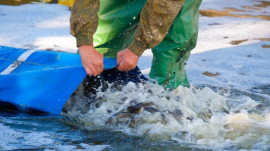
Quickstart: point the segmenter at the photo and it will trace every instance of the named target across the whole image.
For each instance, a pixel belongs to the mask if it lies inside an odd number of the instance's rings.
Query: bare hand
[[[137,65],[139,58],[138,56],[128,49],[124,49],[117,53],[117,58],[118,70],[127,72],[128,71],[133,70]]]
[[[100,74],[103,70],[104,67],[103,62],[103,55],[96,51],[94,47],[90,45],[82,45],[80,46],[79,47],[79,53],[81,58],[82,64],[87,74],[91,76],[91,75],[96,76]]]

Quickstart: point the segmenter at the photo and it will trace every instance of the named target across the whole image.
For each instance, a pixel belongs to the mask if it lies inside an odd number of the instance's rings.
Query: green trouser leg
[[[188,82],[184,68],[184,62],[188,59],[190,52],[196,45],[198,29],[198,8],[202,0],[186,0],[185,4],[176,18],[168,33],[164,39],[159,45],[152,49],[153,54],[152,69],[151,67],[150,77],[158,81],[159,84],[166,85],[167,88],[175,88],[179,85],[188,86]],[[100,0],[99,21],[98,28],[94,36],[94,44],[98,51],[102,53],[106,57],[110,57],[115,58],[118,51],[125,49],[132,42],[139,23],[139,15],[146,1],[147,0]]]
[[[166,88],[173,89],[180,85],[185,86],[189,86],[189,84],[185,70],[185,63],[190,55],[190,51],[196,46],[198,31],[198,27],[199,7],[202,0],[186,0],[180,12],[174,21],[168,33],[162,42],[157,46],[152,49],[153,55],[152,65],[150,73],[150,78],[157,80],[158,83],[166,86]]]
[[[94,36],[94,44],[98,51],[102,53],[106,57],[115,58],[118,51],[122,50],[128,47],[133,40],[139,21],[139,16],[142,9],[146,1],[147,0],[100,0],[100,9],[98,14],[99,18],[98,28]]]

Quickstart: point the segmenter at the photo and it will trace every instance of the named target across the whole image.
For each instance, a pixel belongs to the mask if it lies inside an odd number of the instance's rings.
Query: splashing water
[[[76,92],[67,103],[65,107],[68,111],[63,114],[63,121],[68,124],[90,129],[106,129],[106,128],[123,131],[128,134],[143,136],[151,140],[166,140],[175,141],[184,144],[200,145],[212,149],[261,149],[265,150],[270,149],[270,118],[269,105],[258,102],[246,96],[231,98],[229,92],[222,90],[215,92],[208,87],[200,88],[193,87],[189,88],[179,87],[172,91],[167,91],[161,86],[149,82],[137,84],[129,83],[120,90],[112,89],[112,86],[104,92],[98,91],[95,98],[86,98],[83,94],[83,86],[79,87]]]

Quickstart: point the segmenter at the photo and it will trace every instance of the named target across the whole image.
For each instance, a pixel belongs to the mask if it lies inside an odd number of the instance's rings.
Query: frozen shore
[[[193,51],[188,62],[186,68],[190,82],[194,85],[210,85],[226,87],[231,87],[239,89],[249,89],[253,87],[270,84],[269,60],[270,54],[269,46],[270,44],[270,21],[258,18],[252,16],[258,15],[265,16],[269,15],[269,5],[262,5],[263,2],[247,0],[249,1],[222,1],[204,0],[201,6],[201,13],[199,29],[199,34],[197,47]],[[18,6],[0,6],[0,39],[0,45],[22,48],[31,48],[44,50],[46,49],[59,51],[76,52],[75,39],[69,33],[69,20],[70,12],[68,7],[54,4],[38,4],[29,4]],[[140,59],[138,66],[146,76],[150,71],[152,54],[150,50],[147,50]],[[243,16],[233,16],[240,13]],[[217,15],[219,17],[208,17]],[[230,3],[234,3],[233,7]]]

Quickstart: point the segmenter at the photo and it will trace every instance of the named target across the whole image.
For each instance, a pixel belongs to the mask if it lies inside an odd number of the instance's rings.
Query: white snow
[[[270,21],[260,19],[252,18],[215,17],[207,17],[201,16],[200,19],[199,34],[197,47],[193,50],[186,67],[190,82],[196,85],[204,84],[225,87],[233,87],[239,89],[248,89],[257,86],[270,84],[270,72],[269,68],[270,62],[269,58],[270,56],[270,48],[262,48],[263,45],[270,45],[270,41],[260,41],[259,38],[270,38]],[[243,10],[243,6],[252,6],[258,3],[260,1],[242,0],[237,1],[235,0],[226,1],[220,0],[204,0],[201,6],[201,9],[214,9],[221,10],[225,8],[233,8]],[[221,75],[214,77],[205,76],[202,73],[206,71],[213,73],[217,72]],[[237,45],[233,45],[229,43],[235,40],[248,40]],[[269,15],[269,8],[266,12],[265,8],[259,8],[264,10],[264,15]],[[257,10],[257,12],[261,12],[261,10]]]
[[[1,25],[0,34],[0,45],[22,48],[49,49],[58,50],[72,52],[76,52],[75,40],[69,33],[69,20],[70,12],[68,8],[64,6],[51,4],[25,4],[27,5],[15,6],[8,6],[0,5],[0,27]]]
[[[210,17],[200,16],[199,34],[197,47],[193,50],[186,67],[187,73],[191,83],[194,85],[212,85],[224,87],[234,87],[240,89],[248,89],[255,86],[270,84],[269,60],[270,52],[269,48],[262,48],[262,45],[269,45],[270,41],[260,41],[259,38],[270,38],[270,22],[266,20],[251,18],[215,17]],[[6,6],[0,5],[0,36],[0,45],[23,48],[46,49],[50,49],[60,51],[76,52],[75,38],[70,35],[69,30],[69,20],[70,12],[67,7],[59,5],[45,4],[28,4],[19,6]],[[260,1],[246,0],[232,0],[228,1],[222,0],[204,0],[201,5],[201,9],[208,9],[223,10],[226,8],[232,8],[240,10],[247,10],[244,6],[252,6],[260,4]],[[152,54],[150,50],[146,50],[140,59],[138,65],[144,74],[148,76],[151,66]],[[266,15],[269,14],[269,7],[264,8],[260,6],[260,10],[249,9],[247,13],[251,14],[257,13]],[[220,76],[212,77],[201,74],[207,71],[214,74],[217,72]],[[233,45],[229,43],[234,40],[248,40],[238,45]]]

